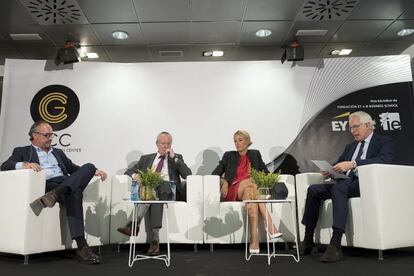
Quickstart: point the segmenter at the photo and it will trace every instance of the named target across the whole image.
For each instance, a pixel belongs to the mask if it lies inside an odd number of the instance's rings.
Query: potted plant
[[[259,194],[255,196],[256,198],[253,199],[268,199],[272,196],[271,195],[270,191],[274,184],[278,182],[280,175],[280,171],[275,173],[266,173],[262,171],[255,170],[254,168],[250,168],[250,174],[253,182],[257,185]]]
[[[146,170],[139,170],[138,173],[141,179],[140,195],[140,199],[143,200],[155,200],[156,198],[155,187],[160,184],[163,180],[163,179],[160,173],[158,172],[153,168],[150,168]]]

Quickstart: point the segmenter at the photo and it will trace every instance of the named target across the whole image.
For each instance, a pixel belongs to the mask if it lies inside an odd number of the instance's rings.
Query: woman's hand
[[[225,179],[221,179],[220,181],[221,187],[220,191],[221,193],[221,197],[224,198],[227,196],[228,190],[228,186],[229,186],[227,181]]]

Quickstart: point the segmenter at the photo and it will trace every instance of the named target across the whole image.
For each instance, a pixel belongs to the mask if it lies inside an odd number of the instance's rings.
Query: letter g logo
[[[58,131],[66,128],[72,124],[76,119],[79,113],[80,107],[79,100],[73,90],[65,86],[59,85],[50,85],[40,90],[34,97],[31,104],[31,115],[34,121],[43,120],[49,123],[55,131]]]

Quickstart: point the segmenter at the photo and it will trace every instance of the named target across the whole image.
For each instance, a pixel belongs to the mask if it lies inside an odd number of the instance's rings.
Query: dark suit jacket
[[[36,149],[31,145],[29,146],[21,147],[17,147],[14,149],[12,154],[7,161],[4,162],[1,166],[1,170],[5,171],[6,170],[15,170],[16,163],[21,162],[28,162],[35,163],[39,164],[38,154],[37,156]],[[54,155],[57,160],[59,167],[61,168],[64,175],[69,175],[78,170],[79,166],[73,163],[64,153],[61,149],[53,148],[52,154]]]
[[[372,137],[367,151],[366,159],[357,161],[357,166],[372,164],[388,164],[392,162],[394,157],[394,145],[393,140],[389,137],[379,135],[374,133]],[[349,161],[351,160],[357,146],[358,142],[354,141],[346,146],[345,150],[339,158],[337,163],[344,161]]]
[[[213,170],[212,174],[221,176],[225,178],[230,185],[233,181],[233,180],[236,175],[238,163],[240,155],[237,151],[228,151],[224,153],[221,161],[220,161],[218,166]],[[265,164],[262,159],[260,152],[257,150],[248,150],[247,155],[252,167],[257,170],[266,172],[267,173],[269,172]]]
[[[185,186],[182,186],[180,176],[185,179],[187,176],[192,174],[191,170],[185,163],[181,154],[175,154],[178,158],[177,163],[172,159],[168,157],[168,171],[170,180],[175,182],[177,188],[176,195],[176,200],[186,200],[186,193]],[[138,173],[138,170],[145,171],[149,168],[151,168],[156,157],[157,153],[150,154],[141,156],[140,160],[136,164],[130,168],[129,167],[125,173],[131,177],[134,173]]]

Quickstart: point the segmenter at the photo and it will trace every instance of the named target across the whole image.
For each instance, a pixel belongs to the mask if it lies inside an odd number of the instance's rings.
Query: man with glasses
[[[347,219],[348,209],[348,197],[360,197],[358,173],[358,167],[370,164],[386,164],[392,162],[394,154],[394,145],[391,138],[379,135],[374,133],[375,124],[370,115],[362,111],[358,111],[349,115],[349,129],[355,140],[346,146],[344,151],[333,168],[336,172],[346,173],[350,179],[337,180],[335,184],[326,184],[312,185],[308,187],[303,219],[301,223],[305,225],[305,235],[304,240],[300,245],[300,255],[314,254],[317,250],[313,240],[314,232],[318,219],[319,211],[322,201],[332,198],[333,218],[333,233],[330,243],[325,252],[320,259],[323,262],[334,262],[342,260],[341,238],[344,232]],[[324,177],[330,177],[329,173],[325,172],[321,172]]]
[[[88,163],[82,166],[75,165],[65,154],[61,149],[53,148],[52,143],[54,135],[52,127],[47,123],[43,121],[38,121],[31,126],[29,133],[31,145],[23,147],[18,147],[14,149],[11,157],[1,165],[1,170],[31,169],[37,172],[44,170],[46,174],[46,194],[35,201],[31,204],[43,208],[47,207],[52,208],[57,201],[65,206],[71,237],[77,244],[77,251],[76,258],[79,262],[87,264],[96,264],[100,263],[100,258],[91,251],[85,239],[82,199],[84,190],[94,175],[100,176],[104,181],[107,177],[106,173],[95,168],[93,164]]]
[[[172,147],[172,137],[170,133],[163,131],[158,135],[156,140],[157,152],[151,154],[143,155],[137,163],[126,171],[125,174],[129,175],[134,180],[141,182],[141,180],[138,174],[139,171],[145,171],[150,168],[154,168],[156,171],[160,172],[165,182],[158,187],[158,194],[162,193],[166,195],[172,195],[173,192],[168,182],[173,182],[176,188],[176,200],[185,200],[186,189],[181,183],[180,177],[185,179],[187,176],[192,174],[191,170],[184,162],[182,155],[175,153]],[[148,213],[150,232],[149,230],[150,237],[147,239],[151,241],[150,246],[148,251],[148,255],[159,255],[159,231],[162,226],[163,205],[157,204],[140,204],[137,214],[137,221],[138,229],[135,235],[137,235],[139,230],[139,225],[143,217]],[[131,237],[132,225],[130,221],[128,224],[117,229],[121,233]]]

